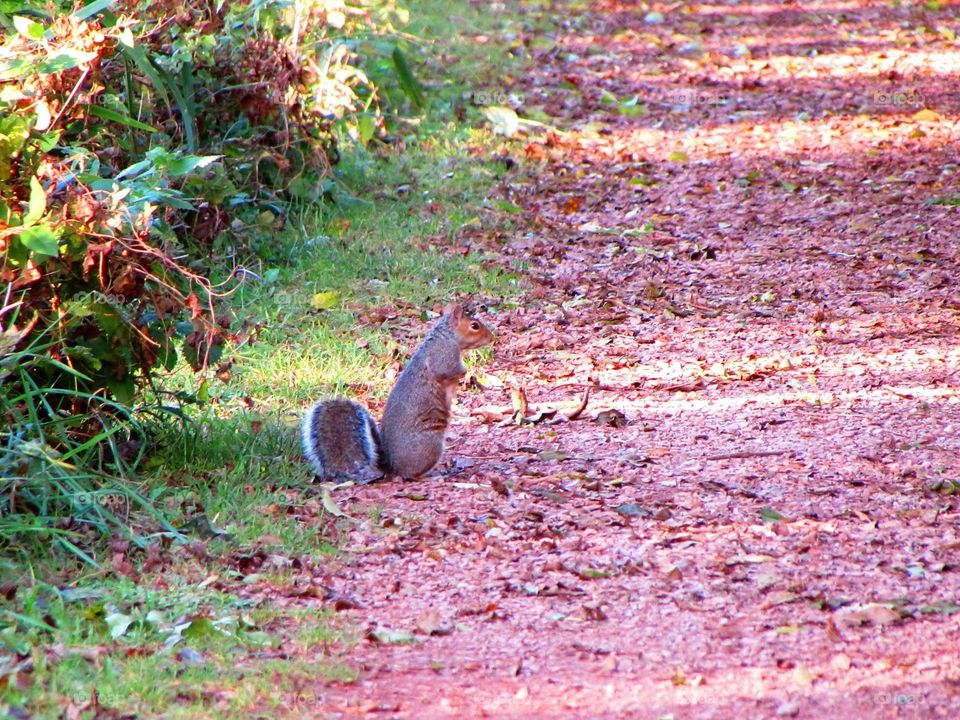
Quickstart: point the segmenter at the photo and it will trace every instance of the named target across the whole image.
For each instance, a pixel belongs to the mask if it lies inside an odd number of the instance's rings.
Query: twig
[[[568,413],[564,413],[567,420],[573,421],[580,417],[586,408],[588,404],[590,392],[590,388],[588,384],[584,388],[580,403],[575,409]]]
[[[781,455],[792,452],[788,450],[773,450],[771,451],[743,451],[706,457],[705,459],[709,461],[714,461],[732,459],[742,459],[756,457],[765,457]]]
[[[55,127],[70,105],[77,94],[81,86],[90,74],[91,69],[88,65],[82,72],[80,77],[74,86],[70,94],[55,117],[49,124],[47,129],[51,129]]]

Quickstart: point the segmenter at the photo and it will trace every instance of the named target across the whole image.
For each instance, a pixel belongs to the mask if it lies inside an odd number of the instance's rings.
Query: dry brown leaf
[[[522,387],[510,387],[513,417],[517,419],[522,419],[528,414],[528,404],[525,389]]]

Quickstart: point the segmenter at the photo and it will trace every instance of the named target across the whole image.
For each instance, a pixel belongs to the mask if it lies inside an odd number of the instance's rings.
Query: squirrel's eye
[[[476,331],[480,329],[480,325],[477,321],[473,321],[470,326],[472,330]]]

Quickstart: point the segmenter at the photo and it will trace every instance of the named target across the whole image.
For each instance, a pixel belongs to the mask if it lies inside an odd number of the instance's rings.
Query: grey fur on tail
[[[382,445],[378,428],[370,413],[356,402],[338,398],[321,401],[313,405],[304,416],[301,425],[301,440],[304,454],[313,466],[316,475],[320,480],[340,482],[350,480],[363,483],[371,482],[383,477]]]

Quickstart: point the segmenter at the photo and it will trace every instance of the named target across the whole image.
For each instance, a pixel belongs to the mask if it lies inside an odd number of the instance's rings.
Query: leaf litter
[[[471,233],[509,265],[522,258],[530,287],[521,307],[497,315],[498,342],[487,373],[510,379],[477,395],[462,393],[444,459],[434,476],[418,481],[342,488],[336,502],[359,521],[343,527],[347,556],[322,570],[331,591],[356,599],[340,612],[373,629],[349,657],[361,667],[361,681],[323,686],[331,714],[403,717],[956,717],[960,710],[959,514],[952,490],[960,480],[960,376],[957,217],[960,98],[944,79],[960,73],[954,2],[624,3],[606,0],[591,5],[554,3],[552,30],[531,26],[523,40],[534,57],[530,72],[510,87],[525,99],[519,115],[552,117],[558,130],[516,137],[501,200],[517,230],[511,237]],[[571,387],[589,390],[570,414]],[[492,121],[509,130],[515,117],[501,111]],[[370,507],[386,508],[390,518],[364,519]]]

